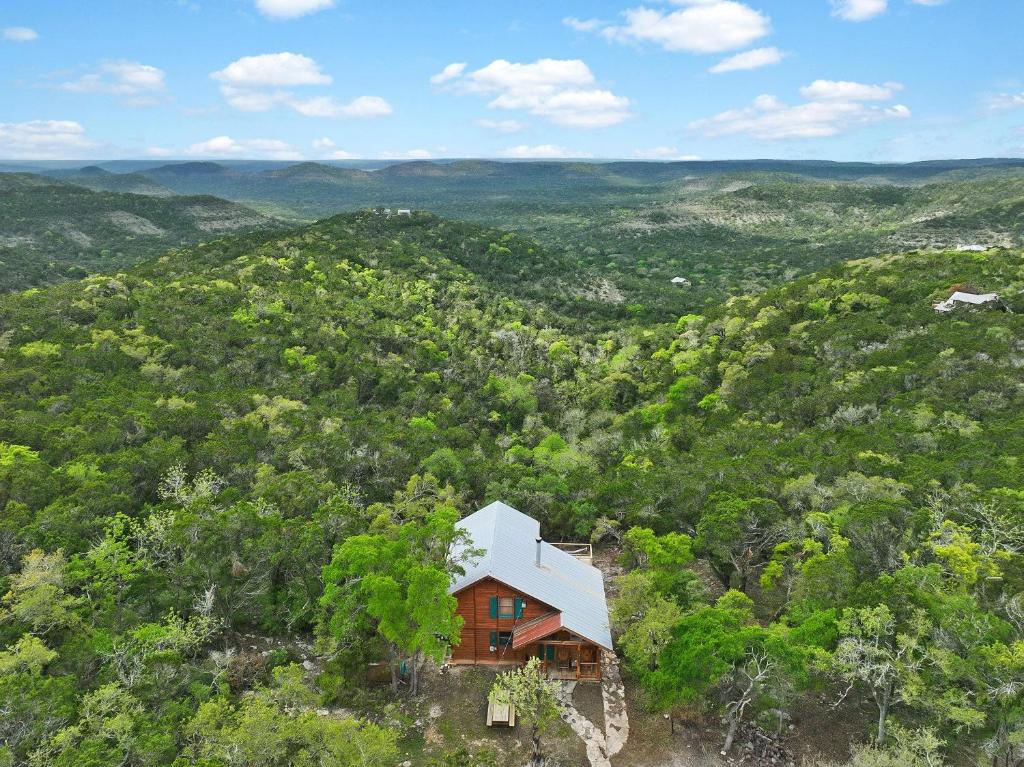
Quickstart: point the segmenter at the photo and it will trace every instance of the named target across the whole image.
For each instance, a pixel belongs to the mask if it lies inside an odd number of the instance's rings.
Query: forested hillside
[[[80,278],[94,272],[122,269],[176,246],[230,233],[269,229],[281,225],[276,220],[231,202],[207,196],[186,197],[174,196],[143,178],[129,179],[109,173],[85,173],[72,176],[67,183],[31,174],[1,173],[0,178],[0,292]],[[105,192],[85,189],[82,185],[144,193]]]
[[[266,170],[209,162],[171,164],[134,173],[183,194],[212,194],[241,202],[271,215],[315,219],[344,211],[374,207],[413,208],[526,234],[600,279],[586,281],[581,293],[625,308],[649,321],[670,321],[681,313],[700,310],[738,292],[758,292],[848,258],[921,248],[953,249],[961,245],[1024,247],[1024,174],[1019,160],[897,164],[762,161],[643,163],[535,162],[516,163],[476,160],[450,162],[416,161],[369,170],[306,162]],[[675,277],[687,278],[693,287],[682,289],[670,282]]]
[[[286,232],[249,234],[176,250],[132,270],[0,297],[0,494],[1,690],[13,704],[0,722],[8,758],[16,764],[222,764],[245,748],[334,755],[340,765],[393,765],[396,739],[422,738],[366,691],[363,668],[392,648],[392,662],[414,662],[438,643],[434,634],[398,652],[380,623],[339,608],[359,598],[342,565],[376,562],[360,545],[421,546],[429,558],[452,518],[497,497],[540,519],[547,535],[620,544],[627,569],[613,613],[621,653],[646,707],[723,715],[729,732],[754,722],[771,732],[802,702],[831,707],[847,694],[877,701],[878,715],[853,725],[882,744],[870,764],[914,764],[893,746],[957,762],[1018,754],[1023,716],[1024,483],[1017,462],[1024,449],[1023,254],[1017,250],[911,253],[856,260],[669,324],[617,322],[569,300],[573,283],[554,279],[569,264],[524,237],[420,214],[407,219],[358,212]],[[245,652],[244,631],[273,637],[318,634],[326,670],[313,691],[284,650],[258,661]],[[957,285],[1001,294],[1000,303],[938,315],[931,306]],[[340,701],[373,723],[286,713],[293,704]],[[550,268],[549,288],[538,292],[537,270]]]

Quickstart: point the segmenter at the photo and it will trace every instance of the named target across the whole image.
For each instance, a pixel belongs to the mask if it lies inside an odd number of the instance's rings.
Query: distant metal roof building
[[[521,593],[547,604],[561,612],[561,627],[607,649],[613,649],[603,575],[598,569],[546,542],[540,540],[540,526],[538,521],[497,500],[463,519],[458,524],[470,534],[473,548],[484,549],[484,554],[466,568],[465,575],[456,577],[448,592],[457,593],[483,578],[490,577]]]
[[[997,293],[978,294],[959,291],[955,291],[945,300],[934,305],[935,311],[941,313],[952,311],[957,303],[961,303],[973,305],[980,305],[998,301],[999,297]]]

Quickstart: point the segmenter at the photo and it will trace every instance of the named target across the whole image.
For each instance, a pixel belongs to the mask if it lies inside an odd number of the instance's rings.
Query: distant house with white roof
[[[959,290],[955,290],[948,298],[934,305],[935,312],[946,313],[954,310],[958,304],[962,304],[975,306],[982,305],[999,301],[999,295],[995,293],[987,293],[981,294]]]

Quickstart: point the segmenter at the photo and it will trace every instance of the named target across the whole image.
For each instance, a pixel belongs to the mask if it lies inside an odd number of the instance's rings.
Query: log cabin
[[[470,541],[461,548],[475,548],[477,555],[464,565],[465,573],[455,577],[449,591],[458,601],[457,613],[464,619],[459,642],[453,645],[450,664],[521,665],[534,655],[542,660],[542,668],[552,679],[601,680],[601,650],[613,650],[602,572],[593,566],[589,544],[552,544],[541,539],[539,522],[501,502],[494,502],[460,521],[459,526],[467,532]]]

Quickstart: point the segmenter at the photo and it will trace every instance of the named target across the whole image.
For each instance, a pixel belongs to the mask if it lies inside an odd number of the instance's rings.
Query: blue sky
[[[678,0],[567,2],[284,0],[5,0],[0,11],[0,157],[8,159],[112,158],[116,157],[325,159],[400,157],[811,158],[878,161],[1024,154],[1024,3],[1017,0]]]

